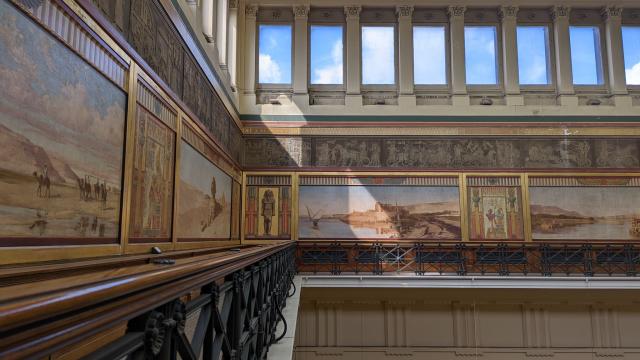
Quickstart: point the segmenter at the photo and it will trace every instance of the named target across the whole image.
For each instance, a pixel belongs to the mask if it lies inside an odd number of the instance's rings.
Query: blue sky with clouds
[[[548,70],[548,31],[546,26],[517,26],[517,33],[518,55],[519,77],[520,84],[527,85],[545,85],[549,83]]]
[[[623,46],[627,84],[640,85],[640,26],[624,26],[622,29]]]
[[[258,71],[259,77],[259,82],[265,84],[290,84],[292,72],[292,29],[290,25],[259,25],[259,67]]]
[[[310,78],[312,84],[344,84],[344,60],[343,27],[333,25],[312,25],[310,31]],[[291,84],[292,68],[292,30],[290,25],[259,25],[259,83]],[[395,84],[395,27],[362,26],[362,84]],[[414,83],[431,85],[446,84],[447,79],[445,27],[440,26],[414,26]],[[465,26],[465,57],[467,84],[496,84],[498,80],[496,49],[497,39],[496,28],[492,26]],[[543,85],[551,82],[548,67],[548,42],[550,34],[545,26],[519,26],[517,30],[519,73],[520,83],[526,85]],[[570,28],[571,54],[574,82],[577,86],[602,83],[602,64],[596,56],[600,56],[598,27],[574,26]],[[640,26],[624,26],[622,30],[626,76],[628,84],[640,85]]]
[[[312,25],[310,31],[310,76],[312,84],[343,84],[343,26],[316,25]]]
[[[496,28],[493,26],[465,26],[465,53],[466,75],[467,84],[478,85],[497,84],[496,43]]]
[[[414,80],[415,84],[428,85],[445,85],[447,82],[446,51],[446,38],[444,26],[415,26],[413,30],[414,66]]]
[[[570,42],[573,78],[573,83],[577,85],[593,85],[602,84],[602,69],[600,60],[599,31],[598,27],[592,26],[570,26]]]

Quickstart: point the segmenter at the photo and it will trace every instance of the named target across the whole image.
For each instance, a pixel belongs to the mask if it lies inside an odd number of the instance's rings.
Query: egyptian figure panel
[[[461,240],[460,215],[460,200],[458,184],[458,177],[358,177],[304,176],[300,178],[298,212],[298,225],[299,239],[353,239],[357,240],[380,239],[425,240]]]
[[[232,190],[232,178],[222,171],[187,143],[183,140],[181,150],[179,180],[177,234],[179,241],[200,240],[228,240],[231,236]]]
[[[267,238],[289,239],[291,236],[291,224],[292,202],[290,179],[289,177],[271,176],[250,176],[246,190],[245,233],[246,238]]]
[[[68,243],[102,243],[117,242],[119,232],[126,102],[126,94],[7,1],[0,3],[0,110],[0,218],[0,246],[45,245]]]
[[[469,236],[470,240],[524,240],[522,202],[522,194],[519,177],[467,177]]]
[[[636,177],[531,177],[529,188],[532,239],[539,240],[640,240],[640,178]]]
[[[136,108],[135,139],[130,223],[129,232],[130,242],[159,242],[171,240],[171,228],[173,192],[175,133],[166,125],[141,106]]]

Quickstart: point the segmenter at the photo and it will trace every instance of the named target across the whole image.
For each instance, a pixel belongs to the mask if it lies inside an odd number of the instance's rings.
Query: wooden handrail
[[[153,265],[154,269],[138,273],[112,277],[108,279],[56,291],[51,291],[33,296],[12,298],[0,303],[0,335],[3,339],[3,344],[0,348],[0,358],[16,358],[29,357],[66,346],[123,322],[215,280],[256,263],[265,258],[295,245],[293,242],[282,242],[277,244],[241,249],[237,252],[218,256],[206,255],[189,262],[185,261],[170,265]],[[1,291],[11,293],[11,287],[4,287]]]

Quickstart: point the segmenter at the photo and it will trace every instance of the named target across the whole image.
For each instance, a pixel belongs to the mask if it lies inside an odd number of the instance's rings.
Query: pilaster
[[[562,6],[558,5],[551,8],[551,15],[553,22],[554,38],[556,62],[556,76],[557,90],[560,100],[560,105],[577,106],[577,100],[573,83],[572,69],[570,49],[569,18],[570,8],[566,6]]]
[[[506,97],[507,105],[523,105],[523,99],[520,95],[517,42],[517,20],[518,6],[501,6],[499,13],[501,21],[503,67],[504,89]]]
[[[360,86],[361,82],[360,63],[360,20],[361,6],[354,5],[352,6],[345,6],[344,10],[346,19],[346,78],[346,93],[345,104],[347,107],[352,106],[362,106],[362,98]]]
[[[413,44],[413,35],[412,16],[414,7],[410,5],[398,5],[396,8],[396,13],[398,17],[398,65],[400,102],[415,105],[414,83]]]
[[[294,77],[293,82],[294,102],[305,106],[309,104],[308,87],[308,25],[309,5],[293,5],[294,21]]]
[[[465,56],[464,14],[466,10],[466,6],[449,6],[447,10],[449,17],[450,36],[451,78],[452,104],[455,106],[464,106],[469,105],[469,100],[467,92],[466,81]]]
[[[258,10],[258,5],[254,4],[247,4],[245,7],[245,42],[244,61],[245,65],[244,70],[244,92],[248,95],[247,99],[247,103],[255,105],[256,67],[256,21]]]
[[[602,8],[601,14],[605,25],[605,36],[609,91],[610,94],[614,96],[615,105],[631,104],[628,94],[626,82],[626,78],[624,60],[621,28],[622,24],[622,8],[613,6]]]

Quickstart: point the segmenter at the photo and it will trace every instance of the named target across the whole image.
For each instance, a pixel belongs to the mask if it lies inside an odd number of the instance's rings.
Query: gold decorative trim
[[[175,131],[177,130],[177,115],[176,111],[166,104],[164,100],[155,95],[145,84],[145,83],[139,80],[138,83],[137,101],[164,123],[166,125]]]

